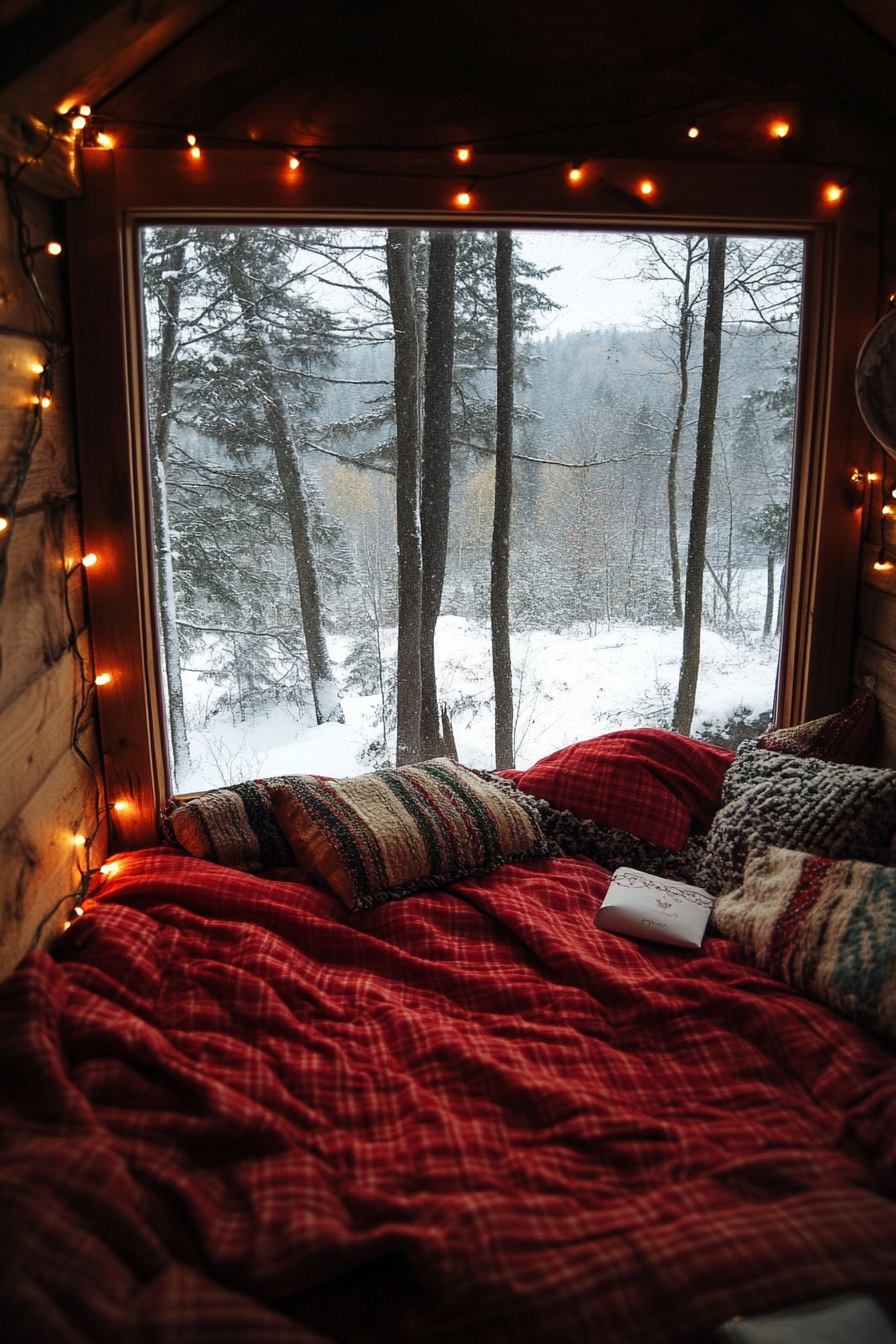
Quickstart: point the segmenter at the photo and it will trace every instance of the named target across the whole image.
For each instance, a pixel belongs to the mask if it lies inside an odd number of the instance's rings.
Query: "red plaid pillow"
[[[668,848],[681,849],[692,829],[706,831],[720,805],[723,779],[735,753],[664,730],[645,728],[615,732],[570,745],[542,759],[526,771],[502,771],[525,792],[545,799],[552,805]]]

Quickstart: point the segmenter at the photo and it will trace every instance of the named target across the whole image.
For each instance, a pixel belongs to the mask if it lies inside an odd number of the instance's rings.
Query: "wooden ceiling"
[[[896,9],[890,0],[594,0],[266,0],[0,0],[0,150],[21,157],[40,148],[58,110],[85,101],[94,109],[93,130],[105,128],[122,147],[181,147],[186,130],[198,134],[208,147],[251,140],[292,145],[426,148],[465,141],[504,152],[582,157],[634,156],[827,163],[896,176]],[[75,144],[64,136],[43,163],[45,189],[59,195],[74,190]],[[768,118],[783,113],[794,127],[787,141],[775,143],[766,132]],[[688,141],[685,130],[696,122],[700,139]]]

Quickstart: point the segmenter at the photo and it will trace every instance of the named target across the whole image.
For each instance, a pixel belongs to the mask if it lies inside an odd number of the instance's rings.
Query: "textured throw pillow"
[[[761,842],[833,858],[850,858],[873,862],[889,862],[891,844],[896,825],[896,771],[832,763],[760,749],[755,743],[743,744],[725,779],[721,807],[712,824],[703,861],[696,882],[717,896],[741,884],[747,852]]]
[[[866,763],[870,758],[873,746],[876,723],[876,700],[872,691],[866,691],[849,706],[831,715],[789,728],[767,730],[758,740],[758,745],[763,748],[796,756],[850,764]]]
[[[274,817],[265,779],[239,784],[206,793],[182,804],[173,804],[161,821],[163,836],[169,844],[180,846],[193,856],[233,868],[250,871],[293,864],[292,852]]]
[[[896,869],[855,861],[838,861],[773,847],[749,856],[742,886],[716,900],[711,920],[717,932],[742,944],[759,967],[871,1030],[877,1031],[896,1044]]]
[[[448,759],[440,758],[417,765],[385,770],[350,779],[327,781],[305,775],[268,781],[271,803],[303,878],[340,896],[351,910],[367,908],[419,890],[435,889],[465,877],[486,874],[505,862],[543,857],[559,851],[544,837],[533,801]]]
[[[661,729],[636,729],[612,733],[570,745],[542,759],[524,772],[506,772],[524,792],[546,800],[555,807],[670,849],[682,849],[692,828],[706,831],[720,802],[723,780],[735,754],[720,748]]]

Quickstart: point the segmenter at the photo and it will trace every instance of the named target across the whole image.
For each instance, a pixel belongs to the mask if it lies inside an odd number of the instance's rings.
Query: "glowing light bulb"
[[[91,106],[86,104],[79,105],[78,111],[79,115],[86,118],[90,116],[92,112]]]
[[[582,181],[583,173],[581,167],[576,164],[569,169],[567,176],[569,182],[573,184],[577,184]]]
[[[4,517],[0,517],[0,532],[5,531],[9,526],[9,520]]]
[[[195,146],[197,142],[197,137],[193,134],[187,134],[185,138],[188,145],[191,146]]]
[[[99,870],[102,875],[107,876],[114,875],[118,870],[120,866],[116,863],[106,863],[101,866]]]
[[[84,913],[84,909],[80,906],[76,906],[73,912],[76,917],[81,917]]]
[[[52,404],[52,398],[47,394],[45,394],[39,398],[39,405],[44,409],[48,409]]]
[[[688,138],[695,139],[699,137],[700,131],[697,126],[691,126],[687,132]]]
[[[873,569],[876,571],[890,571],[893,567],[892,562],[883,561],[878,561],[874,562]]]
[[[67,931],[72,925],[72,920],[66,920],[63,926],[63,932]]]
[[[95,679],[95,684],[98,686],[108,685],[112,680],[111,674],[107,673],[100,673]]]
[[[465,208],[469,207],[472,202],[472,197],[470,192],[466,191],[461,191],[454,197],[454,202],[458,207]]]
[[[460,146],[455,151],[455,157],[460,162],[465,163],[470,161],[472,154],[471,148],[467,146]]]
[[[114,811],[119,812],[125,811],[129,808],[129,804],[127,800],[117,800],[113,805]]]
[[[36,375],[42,374],[45,370],[45,366],[39,363],[31,364],[31,371]]]
[[[73,129],[76,131],[83,130],[87,123],[87,120],[85,116],[79,114],[73,117],[71,124]]]
[[[789,123],[783,120],[775,120],[769,127],[769,133],[773,138],[782,139],[786,138],[789,134],[791,128]]]
[[[869,472],[867,475],[867,480],[870,482],[875,482],[880,479],[880,474],[875,472]]]
[[[114,147],[114,141],[109,135],[104,132],[99,132],[96,137],[98,145],[107,150],[112,150]]]
[[[194,145],[189,151],[190,155],[193,159],[197,160],[201,157],[201,153],[200,149],[198,145]]]
[[[294,155],[289,157],[288,164],[289,168],[294,171],[300,168],[300,158]]]
[[[97,557],[95,553],[90,552],[82,557],[81,563],[85,568],[89,568],[97,563]]]
[[[86,845],[86,836],[79,833],[73,836],[72,839],[73,844],[77,847],[82,847]]]
[[[46,248],[47,253],[52,256],[60,256],[63,250],[61,244],[56,241],[51,241],[47,243]]]
[[[639,183],[638,189],[640,194],[645,197],[651,196],[655,191],[655,184],[650,180],[645,179]]]
[[[824,189],[822,194],[825,201],[831,204],[839,202],[844,193],[844,189],[837,184],[829,184]]]
[[[893,507],[889,504],[885,504],[882,508],[882,515],[887,516],[893,515],[894,511]]]

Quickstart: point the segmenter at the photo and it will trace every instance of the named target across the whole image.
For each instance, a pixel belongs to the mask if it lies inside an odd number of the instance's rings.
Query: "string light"
[[[73,912],[75,916],[80,918],[84,913],[84,909],[80,906],[75,906]]]
[[[301,162],[300,157],[296,155],[289,156],[288,164],[289,168],[294,171],[299,169]]]
[[[82,847],[86,845],[86,835],[77,832],[72,838],[72,843],[77,847]]]
[[[46,393],[39,398],[39,405],[44,409],[48,409],[52,404],[52,398]]]
[[[832,183],[826,186],[823,191],[823,199],[830,204],[834,204],[840,201],[844,193],[844,188],[837,184]]]
[[[31,370],[34,374],[39,376],[45,372],[45,366],[38,363],[36,363],[31,366]]]
[[[468,208],[472,203],[472,194],[468,191],[461,191],[455,195],[454,200],[455,205],[461,208]]]
[[[780,140],[785,138],[789,135],[791,128],[789,123],[783,120],[775,120],[769,127],[769,133],[772,137]]]
[[[111,674],[107,673],[100,673],[95,679],[95,685],[100,686],[108,685],[112,680]]]
[[[62,245],[56,241],[49,241],[46,246],[46,252],[52,256],[60,256],[63,250]]]
[[[640,194],[645,197],[648,197],[654,194],[655,190],[655,186],[654,182],[648,179],[644,179],[639,184],[638,189]]]
[[[583,177],[583,171],[580,164],[573,164],[568,171],[567,176],[568,180],[571,184],[576,185],[580,183]]]
[[[103,876],[107,876],[114,875],[119,869],[119,863],[105,863],[100,866],[99,871]]]
[[[129,809],[130,803],[126,800],[117,800],[113,805],[113,810],[120,813]]]
[[[867,480],[873,483],[880,479],[880,474],[875,472],[869,472],[867,475]]]
[[[893,565],[891,562],[883,560],[879,560],[874,563],[873,568],[876,571],[888,571],[892,569]]]
[[[107,150],[112,150],[114,147],[114,141],[106,132],[98,132],[96,137],[98,145]]]
[[[0,517],[0,533],[4,532],[9,526],[9,520],[4,517]]]
[[[92,113],[91,105],[83,104],[78,107],[78,114],[86,118],[90,117]]]
[[[882,508],[882,515],[888,517],[893,515],[894,511],[893,507],[889,504],[885,504]]]
[[[89,568],[93,566],[97,563],[97,554],[90,552],[82,557],[81,562],[85,568]]]
[[[185,138],[187,143],[190,148],[190,153],[191,157],[197,160],[201,157],[201,151],[197,141],[197,137],[193,134],[187,134]]]
[[[74,131],[83,130],[87,124],[87,119],[84,115],[78,114],[72,118],[71,124]]]
[[[699,137],[700,131],[697,126],[692,126],[688,129],[687,134],[690,139],[695,139]]]
[[[462,163],[466,163],[470,161],[473,152],[469,146],[460,146],[455,151],[455,158]]]

